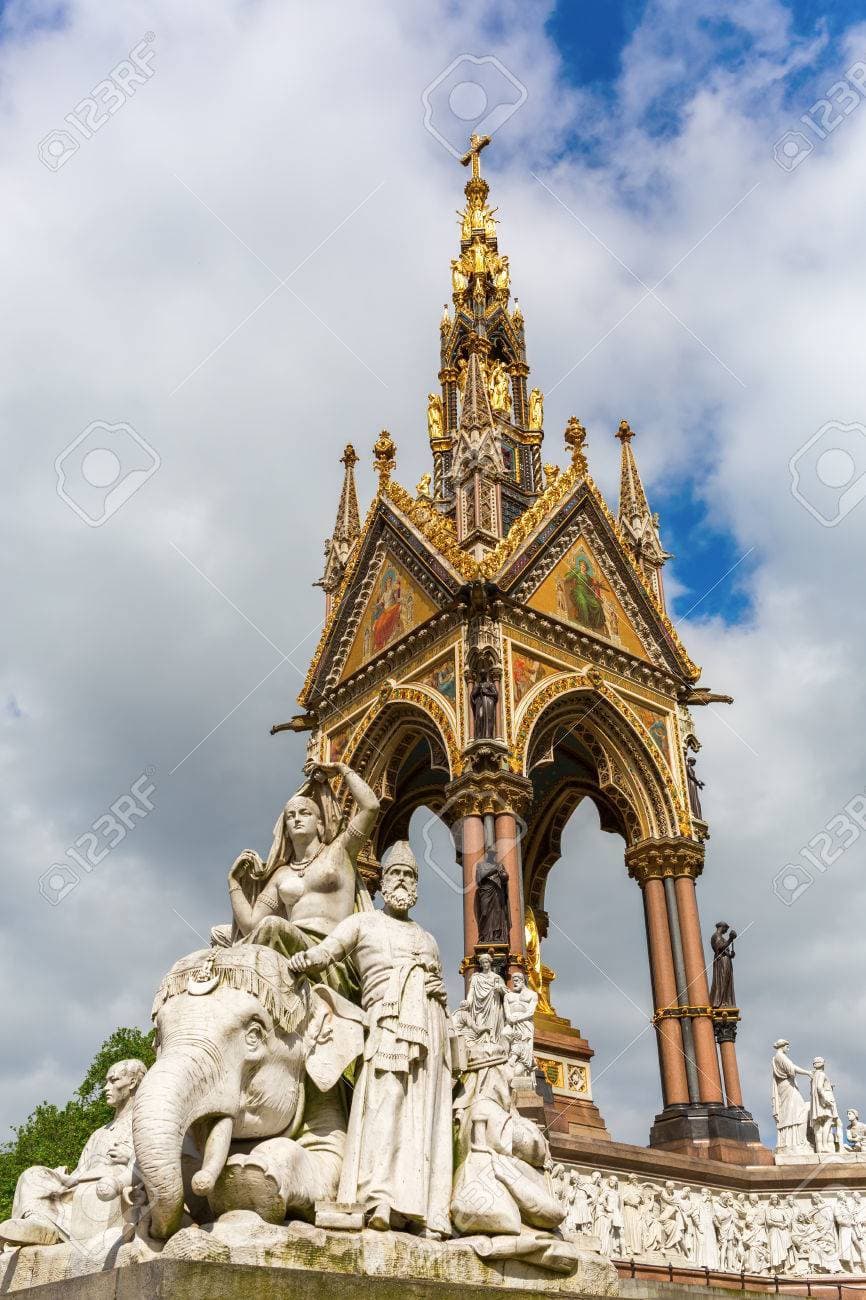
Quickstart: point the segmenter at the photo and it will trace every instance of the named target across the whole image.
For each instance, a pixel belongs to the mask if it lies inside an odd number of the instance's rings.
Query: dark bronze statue
[[[700,792],[705,786],[705,782],[699,779],[695,770],[696,760],[693,755],[687,755],[686,760],[686,771],[689,802],[692,814],[697,820],[703,820]]]
[[[480,943],[509,944],[510,928],[508,892],[508,876],[506,870],[497,860],[493,850],[489,850],[484,858],[476,865],[474,909]]]
[[[485,673],[473,687],[470,698],[473,712],[474,732],[474,740],[490,740],[496,738],[496,714],[499,692],[497,685],[489,673]]]
[[[713,955],[712,983],[710,993],[710,1002],[713,1007],[736,1007],[733,979],[733,959],[736,955],[732,944],[738,935],[725,921],[716,922],[716,927],[710,939]]]

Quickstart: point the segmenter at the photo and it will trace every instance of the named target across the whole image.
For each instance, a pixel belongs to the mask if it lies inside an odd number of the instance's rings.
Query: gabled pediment
[[[387,495],[377,496],[350,557],[298,701],[314,708],[321,693],[387,652],[453,602],[466,577],[458,571],[429,535],[435,533],[436,520],[428,521],[429,512],[400,490],[389,484],[394,501]]]
[[[343,679],[387,649],[427,620],[437,609],[418,582],[411,577],[405,567],[397,559],[392,548],[383,547],[371,591],[361,614],[360,621],[340,676]]]
[[[699,671],[689,658],[635,562],[625,538],[590,477],[570,471],[532,507],[518,543],[500,547],[501,559],[494,571],[495,552],[486,565],[491,579],[515,600],[535,610],[691,681]]]
[[[530,607],[612,642],[640,658],[649,659],[647,651],[620,599],[615,593],[609,576],[611,567],[603,550],[600,556],[584,535],[580,533],[562,558],[526,601]]]

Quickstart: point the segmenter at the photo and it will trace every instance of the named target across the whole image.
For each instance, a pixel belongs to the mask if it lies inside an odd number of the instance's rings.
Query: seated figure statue
[[[115,1110],[114,1120],[89,1136],[76,1168],[71,1174],[64,1167],[50,1168],[36,1165],[24,1171],[18,1179],[11,1218],[0,1223],[0,1242],[14,1246],[53,1245],[69,1237],[81,1241],[121,1225],[123,1214],[122,1193],[131,1186],[133,1179],[132,1112],[134,1095],[146,1072],[146,1066],[138,1058],[115,1063],[107,1072],[104,1097]]]
[[[368,839],[378,813],[379,801],[368,785],[344,763],[307,765],[307,781],[285,806],[275,826],[272,845],[266,862],[253,850],[245,850],[232,865],[228,880],[234,923],[213,928],[210,939],[215,946],[228,946],[234,943],[256,943],[272,947],[286,957],[305,950],[330,934],[336,925],[357,910],[371,910],[371,900],[356,872],[358,853]],[[346,824],[328,779],[340,775],[356,803],[355,811]]]
[[[521,1235],[523,1225],[550,1233],[560,1226],[565,1216],[547,1172],[552,1165],[547,1139],[535,1123],[517,1113],[511,1091],[515,1068],[504,1060],[504,1053],[497,1059],[475,1062],[465,1074],[453,1104],[457,1122],[456,1165],[451,1207],[453,1224],[459,1234]],[[530,1252],[546,1249],[546,1242],[529,1246]]]

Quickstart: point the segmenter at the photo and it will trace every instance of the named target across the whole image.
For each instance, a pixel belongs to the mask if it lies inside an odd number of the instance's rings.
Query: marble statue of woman
[[[467,997],[471,1019],[475,1027],[478,1045],[486,1049],[499,1048],[503,1035],[503,1000],[507,990],[504,981],[493,968],[492,956],[483,952],[478,959],[479,968],[471,977]]]
[[[235,942],[265,943],[289,957],[329,934],[339,922],[358,910],[369,910],[372,904],[356,872],[357,855],[374,827],[380,801],[363,779],[344,763],[311,765],[307,782],[286,804],[274,828],[272,846],[265,862],[251,849],[239,855],[229,874],[229,890],[234,925],[214,928],[211,941],[220,947]],[[356,809],[346,824],[329,782],[336,774],[342,777],[355,801]]]
[[[809,1104],[800,1093],[796,1084],[797,1075],[811,1078],[811,1072],[795,1065],[787,1054],[789,1040],[779,1039],[774,1044],[775,1053],[772,1063],[772,1108],[777,1127],[777,1150],[795,1152],[808,1149],[807,1136],[807,1125],[809,1114]]]
[[[599,1240],[599,1251],[604,1256],[620,1257],[622,1249],[623,1209],[619,1189],[619,1182],[616,1176],[610,1175],[602,1185],[596,1204],[594,1230]]]

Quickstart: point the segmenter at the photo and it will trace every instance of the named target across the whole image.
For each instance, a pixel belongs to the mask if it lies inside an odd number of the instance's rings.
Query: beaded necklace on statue
[[[319,847],[313,855],[309,858],[297,863],[291,860],[287,863],[299,878],[303,878],[307,868],[313,864],[327,846],[325,843],[321,843]]]

